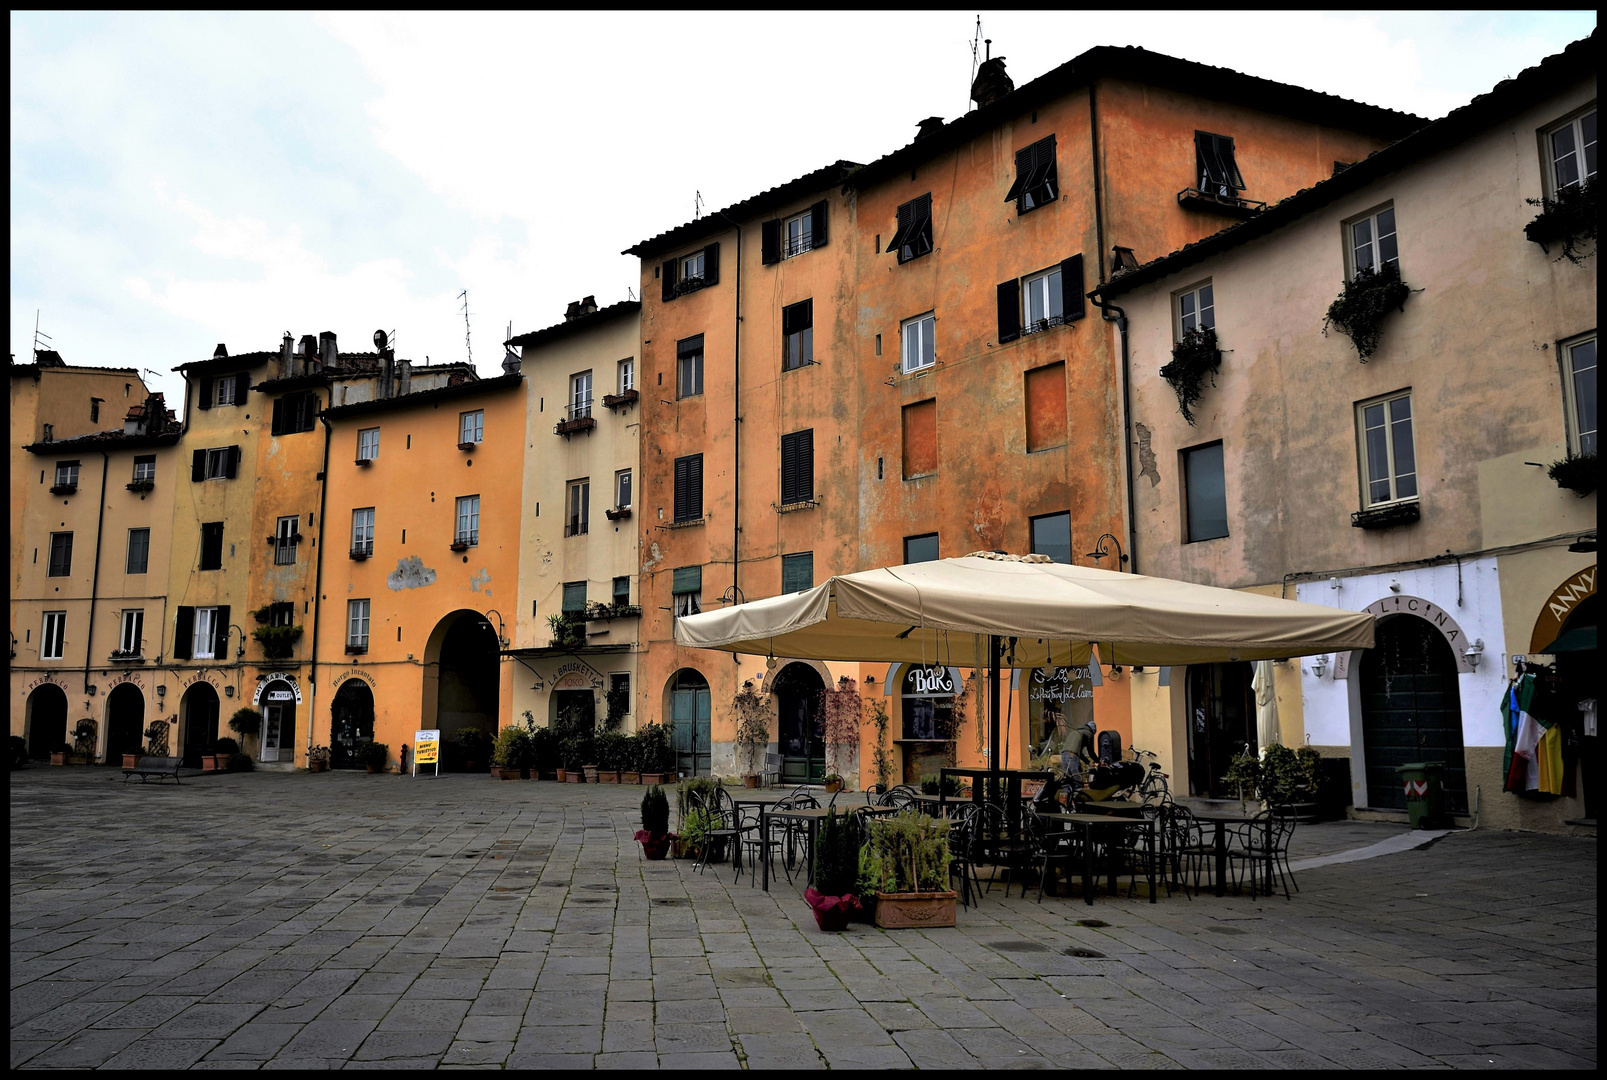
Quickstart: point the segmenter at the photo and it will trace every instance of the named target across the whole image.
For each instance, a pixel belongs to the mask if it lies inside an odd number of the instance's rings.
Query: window
[[[586,371],[571,376],[571,388],[570,419],[592,416],[592,371]]]
[[[1195,542],[1228,536],[1223,454],[1222,442],[1182,451],[1187,523],[1187,542]]]
[[[133,458],[133,482],[154,482],[156,469],[156,460],[155,455],[138,455]]]
[[[1550,176],[1553,193],[1562,189],[1594,178],[1597,171],[1597,110],[1591,110],[1548,132],[1546,140],[1550,163]]]
[[[191,659],[219,659],[226,658],[227,649],[226,638],[227,628],[220,626],[219,611],[218,607],[198,607],[193,609],[193,630]],[[221,635],[223,640],[219,641]]]
[[[235,404],[236,387],[240,377],[233,375],[218,377],[215,382],[215,405],[220,406],[226,406]]]
[[[631,677],[628,672],[610,672],[609,677],[609,697],[621,700],[625,703],[621,710],[621,714],[629,712],[631,696],[630,689]]]
[[[293,625],[295,620],[294,602],[274,602],[269,605],[269,625],[277,627],[288,627]]]
[[[693,337],[679,341],[677,347],[678,360],[677,369],[677,398],[702,395],[703,388],[704,336],[700,334]]]
[[[91,423],[98,423],[100,416],[100,406],[104,399],[97,397],[90,397],[91,404],[90,417]]]
[[[1083,274],[1083,256],[1079,254],[1062,261],[1059,265],[1022,279],[1013,279],[997,286],[998,338],[1000,344],[1016,340],[1025,334],[1037,333],[1084,317],[1086,310]]]
[[[353,554],[372,555],[374,538],[375,508],[366,508],[354,509],[352,515],[352,525],[351,550]]]
[[[897,212],[897,228],[886,252],[898,252],[898,262],[902,264],[930,252],[932,248],[931,195],[927,193],[899,206]]]
[[[664,264],[661,276],[662,300],[667,302],[681,295],[719,283],[719,245],[717,241],[696,252],[669,260]]]
[[[1017,203],[1018,214],[1024,214],[1057,198],[1058,194],[1055,147],[1055,137],[1050,135],[1018,151],[1015,156],[1016,179],[1003,201]]]
[[[563,587],[562,612],[567,613],[583,613],[587,604],[587,581],[577,581],[564,583]]]
[[[280,435],[310,431],[314,429],[320,402],[316,393],[306,392],[286,395],[274,401],[271,425],[271,434]]]
[[[630,605],[630,580],[628,576],[623,576],[612,579],[612,602],[615,607],[622,607]]]
[[[812,298],[782,308],[783,356],[783,370],[792,370],[813,363]]]
[[[371,599],[353,599],[348,601],[348,625],[347,648],[367,650],[369,642],[371,607]]]
[[[813,561],[813,552],[782,555],[782,593],[787,594],[805,591],[814,588]]]
[[[1196,139],[1198,187],[1204,193],[1221,197],[1235,198],[1246,186],[1235,161],[1233,141],[1231,137],[1196,131]]]
[[[1070,565],[1072,561],[1070,516],[1068,512],[1033,517],[1029,519],[1030,531],[1030,551],[1035,554],[1048,555],[1054,562]]]
[[[43,615],[43,624],[40,651],[40,660],[63,659],[63,651],[66,611],[45,611]]]
[[[1212,284],[1208,282],[1178,294],[1176,300],[1178,334],[1179,340],[1186,334],[1192,331],[1214,328],[1214,294]]]
[[[1357,409],[1366,507],[1418,498],[1410,396],[1408,391],[1379,400],[1358,404]]]
[[[479,443],[483,441],[483,434],[484,420],[483,409],[460,414],[460,444]]]
[[[1023,283],[1024,333],[1038,332],[1062,323],[1064,310],[1062,291],[1062,272],[1057,268],[1027,278]]]
[[[1567,367],[1565,374],[1565,393],[1569,423],[1570,449],[1578,454],[1597,454],[1597,367],[1596,360],[1597,338],[1593,335],[1588,338],[1564,344],[1562,350]]]
[[[674,568],[672,579],[672,592],[674,616],[678,618],[701,613],[700,593],[701,589],[701,566]]]
[[[675,459],[674,467],[674,521],[678,523],[698,520],[703,517],[703,454],[697,454]]]
[[[192,482],[198,482],[215,479],[232,479],[236,477],[240,455],[239,446],[229,446],[220,448],[198,449],[192,453]]]
[[[480,495],[456,498],[456,521],[455,542],[473,546],[478,544],[478,538],[480,511]]]
[[[812,428],[782,435],[781,443],[781,502],[783,506],[814,500]]]
[[[902,371],[909,373],[935,365],[935,313],[929,312],[904,321],[901,325]]]
[[[70,576],[72,556],[73,532],[52,532],[50,538],[50,543],[47,576],[54,577]]]
[[[635,388],[634,379],[634,358],[627,358],[618,362],[617,369],[617,379],[618,393],[622,395],[627,393]]]
[[[201,531],[198,569],[204,571],[221,570],[224,533],[224,522],[207,522],[201,524]],[[282,534],[276,537],[275,550],[275,563],[279,562],[279,551],[284,542]],[[294,562],[294,551],[292,546],[289,560]],[[282,530],[286,519],[280,518],[280,529]],[[292,528],[296,519],[291,518]]]
[[[143,609],[124,609],[121,616],[121,623],[119,652],[125,656],[142,656],[143,622]]]
[[[71,488],[75,489],[78,485],[80,472],[80,461],[65,461],[56,463],[54,485],[59,488]]]
[[[904,406],[901,411],[902,429],[902,477],[907,480],[934,474],[938,471],[936,416],[936,400],[934,398]]]
[[[296,550],[299,539],[299,516],[279,516],[276,525],[273,553],[274,565],[294,565],[296,561]],[[219,533],[221,543],[221,523]]]
[[[690,283],[695,279],[700,281],[703,277],[706,265],[706,255],[702,251],[680,258],[678,270],[678,279],[684,283]]]
[[[566,536],[586,535],[589,530],[589,477],[572,481],[568,484],[568,513],[565,531]]]
[[[370,461],[377,459],[379,447],[379,428],[360,429],[358,433],[357,460]]]
[[[632,470],[627,469],[616,472],[615,481],[615,508],[627,508],[632,506]]]
[[[126,566],[126,574],[143,574],[147,572],[150,542],[150,528],[135,528],[129,530],[128,535]]]
[[[250,379],[248,373],[238,373],[217,377],[202,377],[199,382],[197,398],[197,407],[205,411],[215,406],[246,405]]]
[[[904,538],[904,562],[907,564],[938,560],[939,556],[938,536],[937,532]]]
[[[1348,223],[1349,249],[1352,276],[1363,269],[1376,270],[1381,263],[1388,262],[1398,263],[1398,251],[1394,211],[1391,205]]]
[[[827,245],[827,202],[819,201],[800,214],[763,221],[761,232],[761,260],[764,265],[770,265]]]

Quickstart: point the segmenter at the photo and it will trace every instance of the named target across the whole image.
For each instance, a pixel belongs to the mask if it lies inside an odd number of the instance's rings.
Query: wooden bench
[[[148,782],[150,778],[155,777],[158,784],[170,776],[176,784],[181,784],[178,773],[181,757],[163,757],[141,756],[134,767],[123,769],[125,783],[134,776],[139,776],[142,783]]]

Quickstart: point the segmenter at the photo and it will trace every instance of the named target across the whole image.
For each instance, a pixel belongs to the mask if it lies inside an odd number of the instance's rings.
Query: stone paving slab
[[[767,894],[725,868],[644,862],[634,841],[641,790],[607,785],[504,784],[464,775],[414,780],[349,773],[206,775],[180,789],[126,789],[111,770],[32,768],[11,774],[11,1063],[14,1068],[1231,1068],[1596,1068],[1597,1057],[1596,841],[1488,831],[1414,835],[1391,823],[1343,822],[1298,827],[1291,848],[1299,890],[1292,899],[1200,896],[1037,900],[995,888],[949,930],[819,932],[800,894],[782,875]],[[156,869],[141,854],[172,819],[188,823]]]

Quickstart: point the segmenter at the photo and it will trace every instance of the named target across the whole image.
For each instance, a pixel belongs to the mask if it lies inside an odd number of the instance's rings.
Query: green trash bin
[[[1422,762],[1399,766],[1395,769],[1403,784],[1411,828],[1429,829],[1446,827],[1448,823],[1444,813],[1443,762]]]

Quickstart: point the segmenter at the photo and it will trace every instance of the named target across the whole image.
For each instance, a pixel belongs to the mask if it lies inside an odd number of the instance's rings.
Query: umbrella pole
[[[987,800],[1003,805],[1000,770],[1001,732],[1000,716],[1001,700],[1000,674],[1002,645],[1000,636],[990,634],[990,675],[989,679],[990,703],[990,751],[989,759],[990,773]]]

